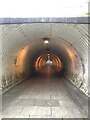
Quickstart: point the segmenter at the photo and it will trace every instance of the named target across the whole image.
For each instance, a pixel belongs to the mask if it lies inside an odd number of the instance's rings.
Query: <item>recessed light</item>
[[[45,44],[49,44],[49,38],[43,38]]]
[[[47,40],[45,40],[44,43],[47,44],[50,42]]]

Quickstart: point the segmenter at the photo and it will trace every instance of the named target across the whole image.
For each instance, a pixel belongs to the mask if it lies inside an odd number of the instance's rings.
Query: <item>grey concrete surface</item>
[[[16,23],[38,23],[36,22],[45,23],[52,23],[50,22],[57,23],[75,23],[73,24],[77,23],[80,24],[85,23],[83,24],[88,23],[90,23],[90,17],[64,17],[63,18],[61,17],[57,18],[51,17],[52,18],[48,17],[44,18],[46,17],[39,18],[41,17],[37,18],[0,18],[0,23],[4,24],[2,23],[6,24],[5,23],[7,24],[8,22],[9,24]]]
[[[82,112],[82,106],[80,110],[80,108],[79,104],[71,94],[70,91],[71,88],[71,92],[74,87],[71,83],[70,83],[72,87],[73,88],[67,87],[65,80],[65,78],[59,78],[52,76],[53,77],[48,76],[44,77],[37,77],[31,78],[25,81],[24,81],[13,88],[4,94],[3,93],[2,100],[3,101],[2,104],[3,109],[2,112],[2,117],[5,118],[86,118],[88,117],[88,113],[87,115]],[[88,107],[88,104],[86,98],[85,101],[85,107]],[[80,94],[85,97],[83,93],[79,91],[79,95]],[[81,100],[82,102],[82,97]],[[80,99],[79,100],[80,102]]]

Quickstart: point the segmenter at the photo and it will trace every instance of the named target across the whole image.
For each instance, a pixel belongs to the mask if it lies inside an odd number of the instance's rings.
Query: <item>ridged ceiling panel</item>
[[[31,43],[37,40],[41,41],[42,38],[47,37],[51,37],[51,40],[56,39],[56,44],[57,42],[57,40],[61,40],[61,39],[65,40],[74,46],[81,55],[82,56],[87,53],[88,47],[88,36],[89,38],[88,31],[88,25],[86,24],[67,24],[51,23],[35,23],[30,24],[10,24],[2,25],[2,50],[5,52],[7,52],[7,54],[11,52],[12,53],[16,51],[27,44],[33,44]],[[53,44],[55,44],[54,42]]]

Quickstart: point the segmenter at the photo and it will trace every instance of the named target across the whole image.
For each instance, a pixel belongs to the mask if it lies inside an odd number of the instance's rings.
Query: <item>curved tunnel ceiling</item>
[[[20,24],[4,25],[2,27],[2,37],[3,41],[2,42],[3,52],[6,51],[11,53],[16,52],[21,48],[22,48],[28,44],[32,44],[31,47],[35,41],[36,42],[39,43],[38,40],[42,42],[41,39],[45,37],[50,37],[52,43],[53,43],[52,40],[56,40],[55,43],[58,44],[57,40],[61,41],[64,40],[67,42],[68,42],[74,46],[80,54],[82,57],[84,52],[85,53],[86,53],[88,48],[88,25],[82,24],[78,25],[74,24],[60,24],[56,23],[52,24],[47,23],[45,24],[40,23],[37,23],[33,24]],[[10,50],[8,46],[12,46]]]
[[[88,25],[86,24],[68,24],[50,23],[32,23],[28,24],[8,24],[2,25],[2,51],[3,59],[5,62],[6,63],[8,59],[8,61],[9,65],[14,64],[15,60],[20,53],[20,51],[24,50],[24,54],[20,56],[22,56],[22,58],[29,58],[25,60],[27,64],[27,60],[34,59],[36,59],[40,54],[44,53],[46,49],[45,50],[46,46],[43,43],[43,38],[47,37],[51,39],[50,40],[49,46],[50,52],[54,52],[57,56],[61,57],[62,61],[68,66],[68,62],[72,57],[72,65],[76,62],[78,61],[79,66],[80,64],[80,69],[85,69],[85,79],[86,79],[88,72],[87,74],[88,58],[88,37],[90,37],[88,34]],[[80,71],[81,73],[82,74],[84,73]],[[26,54],[25,52],[26,49]],[[5,57],[5,61],[4,59]],[[80,75],[82,76],[84,75]],[[83,67],[85,68],[82,68]]]
[[[54,46],[53,48],[54,50],[56,45],[56,49],[60,47],[61,54],[62,52],[62,50],[65,46],[62,45],[62,42],[67,45],[72,49],[73,48],[77,51],[80,57],[83,61],[87,61],[88,55],[88,51],[87,53],[88,47],[88,27],[87,25],[79,24],[81,25],[71,24],[60,24],[56,23],[48,24],[50,23],[43,24],[37,23],[35,24],[17,24],[7,25],[3,25],[2,30],[2,40],[3,38],[2,45],[2,53],[6,55],[15,56],[13,55],[17,56],[19,50],[30,44],[30,48],[33,52],[30,53],[34,54],[32,53],[35,52],[36,46],[38,50],[41,49],[39,50],[43,49],[44,46],[42,42],[42,38],[47,37],[49,37],[51,39],[50,42],[50,47],[51,49],[53,45]],[[59,51],[58,49],[57,51]],[[70,44],[67,44],[68,43]]]

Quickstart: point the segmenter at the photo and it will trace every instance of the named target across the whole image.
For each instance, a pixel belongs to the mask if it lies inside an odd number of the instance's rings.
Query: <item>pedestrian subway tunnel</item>
[[[21,24],[3,24],[1,25],[2,31],[2,84],[1,82],[3,91],[4,92],[7,90],[12,86],[30,77],[35,75],[40,72],[44,74],[40,71],[47,66],[51,67],[58,76],[63,76],[67,78],[69,80],[84,93],[88,96],[88,36],[89,38],[88,31],[88,24],[79,24],[55,23],[25,23]]]

